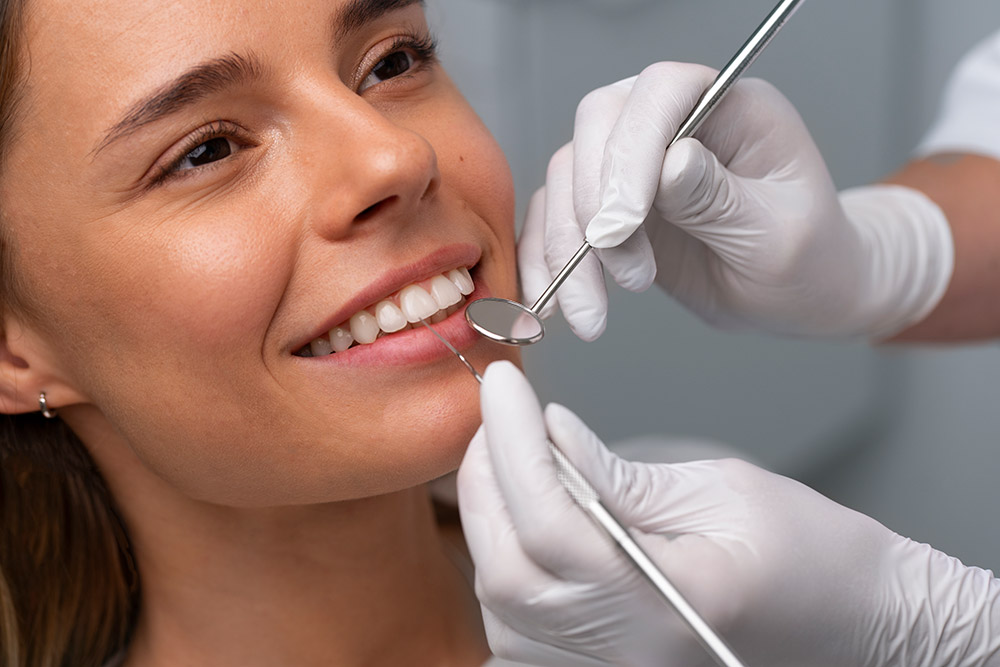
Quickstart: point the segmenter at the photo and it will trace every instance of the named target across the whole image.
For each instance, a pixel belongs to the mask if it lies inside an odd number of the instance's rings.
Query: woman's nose
[[[327,147],[322,158],[316,160],[316,184],[319,204],[313,212],[312,227],[317,234],[329,240],[341,239],[380,220],[397,225],[405,222],[439,187],[441,178],[434,149],[428,140],[413,129],[400,125],[359,98],[352,106],[350,117],[331,140],[319,142]]]

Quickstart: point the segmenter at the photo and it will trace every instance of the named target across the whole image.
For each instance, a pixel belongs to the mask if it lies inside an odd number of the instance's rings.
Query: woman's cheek
[[[455,125],[466,128],[461,140],[448,155],[439,155],[444,182],[452,183],[467,207],[487,224],[497,243],[492,249],[495,261],[495,272],[491,271],[490,286],[495,294],[515,297],[517,292],[515,249],[515,199],[512,175],[506,158],[492,135],[470,109],[466,107],[468,115]]]
[[[510,234],[513,239],[513,221],[514,191],[511,170],[504,154],[493,136],[458,90],[449,81],[449,90],[438,97],[443,103],[427,113],[434,121],[425,129],[433,135],[428,137],[438,155],[439,166],[446,181],[454,184],[463,194],[467,202],[481,213],[485,210],[492,212],[487,222],[511,226]]]
[[[261,238],[260,230],[270,227],[246,221],[241,225],[199,227],[170,241],[163,256],[169,267],[158,276],[154,291],[172,295],[163,316],[178,323],[180,328],[193,332],[203,341],[216,345],[229,345],[236,341],[262,337],[291,269],[282,265],[282,249],[277,239]]]
[[[492,205],[504,222],[513,222],[514,191],[512,174],[505,156],[493,136],[479,120],[474,116],[474,123],[470,121],[469,136],[458,152],[457,171],[470,190],[477,191],[477,200]]]
[[[194,214],[143,225],[146,231],[127,240],[129,252],[105,248],[103,258],[97,248],[91,249],[87,281],[97,287],[107,315],[105,335],[117,339],[118,346],[133,347],[145,340],[157,340],[161,352],[184,352],[202,358],[208,354],[231,353],[238,346],[263,337],[290,270],[282,256],[288,257],[278,235],[280,220],[256,220],[250,206],[228,206],[226,210],[207,209]],[[147,350],[143,355],[156,354],[156,350]]]

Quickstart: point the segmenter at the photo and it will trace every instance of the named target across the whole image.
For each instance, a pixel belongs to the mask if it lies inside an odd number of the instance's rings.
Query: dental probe
[[[633,538],[626,528],[614,517],[601,501],[598,493],[582,474],[552,442],[548,441],[549,449],[553,457],[558,479],[576,504],[587,513],[598,527],[615,542],[630,563],[636,568],[689,627],[706,651],[720,667],[746,667],[725,642],[680,593]],[[425,320],[421,319],[421,323],[435,335],[467,367],[480,385],[484,380],[467,359]]]
[[[480,385],[484,380],[464,355],[463,355],[446,339],[429,324],[425,319],[421,318],[420,322],[429,330],[462,362],[475,378]]]
[[[513,300],[490,297],[475,300],[466,308],[466,319],[475,330],[489,339],[508,345],[519,346],[537,343],[543,338],[545,329],[541,314],[543,308],[576,268],[580,265],[594,247],[585,239],[580,247],[530,308]],[[750,67],[801,4],[802,0],[781,0],[719,73],[714,81],[703,93],[668,145],[667,150],[680,140],[691,137],[700,127],[746,70]]]

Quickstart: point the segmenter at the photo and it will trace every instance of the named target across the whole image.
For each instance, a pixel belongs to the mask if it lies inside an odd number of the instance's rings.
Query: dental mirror
[[[513,346],[520,346],[538,343],[544,336],[544,325],[539,312],[591,250],[592,246],[585,240],[582,245],[531,308],[512,300],[491,297],[476,300],[469,304],[465,312],[466,320],[474,330],[491,340]],[[706,89],[669,144],[667,150],[675,143],[694,134],[745,71],[749,68],[799,6],[803,0],[781,0],[717,76],[714,82]]]
[[[544,335],[544,327],[541,319],[536,313],[513,301],[491,297],[479,299],[471,303],[466,311],[466,318],[470,325],[482,335],[497,342],[509,345],[527,345],[539,341]]]
[[[522,346],[536,343],[544,337],[544,325],[540,314],[543,308],[575,268],[593,248],[586,242],[544,292],[530,308],[512,300],[492,297],[477,299],[468,305],[465,312],[466,319],[470,326],[483,336],[500,343],[513,346]]]

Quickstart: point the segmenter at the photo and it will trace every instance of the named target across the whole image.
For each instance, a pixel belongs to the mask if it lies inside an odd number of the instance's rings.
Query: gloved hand
[[[491,648],[502,657],[539,665],[713,665],[672,611],[652,591],[559,485],[546,441],[546,433],[597,489],[607,507],[626,525],[668,577],[749,666],[931,666],[1000,665],[1000,587],[990,572],[967,566],[929,547],[900,537],[872,519],[840,506],[799,483],[735,460],[659,465],[629,463],[614,456],[574,414],[552,404],[543,413],[525,377],[508,362],[490,365],[482,389],[484,425],[471,444],[459,473],[459,497],[463,526],[476,569],[476,591],[481,602]]]
[[[625,288],[641,292],[654,281],[706,321],[725,328],[750,328],[785,335],[886,337],[922,320],[942,297],[952,273],[953,251],[950,229],[942,211],[920,192],[898,186],[871,186],[837,194],[821,155],[793,106],[773,87],[759,80],[741,80],[695,135],[663,151],[716,72],[697,65],[660,62],[634,78],[591,92],[578,107],[573,141],[557,152],[550,162],[545,187],[533,197],[517,252],[526,301],[531,304],[587,237],[611,276]],[[598,337],[606,325],[607,297],[599,263],[589,256],[557,294],[559,307],[575,332],[587,341]]]

